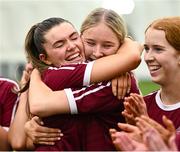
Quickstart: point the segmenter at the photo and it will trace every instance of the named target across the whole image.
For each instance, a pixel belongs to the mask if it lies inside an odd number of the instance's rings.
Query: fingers
[[[136,118],[137,123],[136,124],[140,129],[141,130],[144,132],[145,132],[149,129],[153,128],[154,125],[152,125],[153,123],[156,124],[153,122],[151,122],[150,118],[147,118],[143,116],[139,117]]]
[[[112,85],[112,91],[114,96],[117,96],[117,87],[118,83],[116,78],[111,81]]]
[[[122,130],[126,132],[133,132],[137,131],[137,127],[129,124],[122,123],[118,123],[118,127]]]
[[[161,125],[162,124],[157,123],[157,122],[150,118],[145,116],[141,116],[140,118],[136,118],[137,122],[136,125],[144,132],[149,129],[153,129],[153,128],[158,131],[161,135],[161,136],[166,143],[167,143],[170,136],[171,134],[172,136],[172,133]]]
[[[117,87],[118,91],[117,89],[118,95],[118,99],[123,99],[128,92],[130,92],[131,82],[130,74],[126,72],[125,74],[121,75],[121,77],[118,77],[117,82],[118,80],[118,85]]]
[[[52,128],[45,127],[40,125],[41,123],[42,125],[42,122],[40,118],[36,116],[34,117],[29,121],[25,124],[25,131],[28,136],[33,142],[34,143],[43,143],[50,144],[50,145],[55,141],[60,140],[63,135],[64,134],[62,134],[60,129]]]
[[[163,114],[162,120],[163,118],[163,122],[164,124],[171,133],[175,133],[175,129],[176,130],[173,124],[173,122],[164,115]]]
[[[123,74],[120,76],[112,80],[112,91],[115,97],[116,95],[118,99],[123,99],[125,97],[126,93],[130,92],[131,84],[131,78],[129,73],[124,73],[126,74]]]
[[[126,150],[130,151],[135,150],[135,146],[132,141],[126,134],[122,132],[118,132],[116,135],[116,138],[113,142],[113,143],[115,146],[117,150],[123,150],[128,151]]]
[[[111,136],[112,141],[116,140],[115,139],[115,133],[118,131],[115,129],[111,129],[113,128],[109,129],[109,132]]]
[[[136,105],[137,110],[139,114],[140,115],[144,115],[148,116],[147,111],[147,109],[146,104],[142,96],[138,94],[134,93],[132,93],[130,94],[134,101]]]
[[[54,143],[62,138],[60,137],[49,137],[45,138],[47,137],[43,137],[41,138],[35,138],[33,142],[35,144],[41,144],[52,145],[56,144]]]
[[[165,132],[165,128],[160,124],[158,123],[154,120],[146,116],[140,116],[142,117],[136,119],[141,123],[141,124],[144,129],[146,128],[150,128],[154,127],[157,131],[161,133],[161,132]]]
[[[123,116],[125,117],[126,123],[133,125],[135,125],[136,121],[135,123],[135,119],[133,115],[128,113],[125,109],[122,113]]]
[[[168,143],[170,150],[174,151],[178,151],[178,150],[175,140],[175,135],[176,134],[172,135],[169,139]]]
[[[134,101],[132,97],[131,96],[129,97],[125,97],[125,99],[124,106],[128,113],[132,114],[135,118],[136,117],[140,115],[137,109],[138,109],[137,106]]]
[[[129,95],[131,88],[131,74],[127,73],[128,77],[128,81],[127,92]]]
[[[155,129],[152,128],[147,130],[144,132],[144,138],[145,142],[148,147],[149,150],[154,151],[160,151],[162,150],[167,151],[168,149],[168,148],[163,140],[160,135]]]
[[[31,120],[36,122],[40,125],[43,125],[44,124],[42,120],[37,116],[34,116]]]

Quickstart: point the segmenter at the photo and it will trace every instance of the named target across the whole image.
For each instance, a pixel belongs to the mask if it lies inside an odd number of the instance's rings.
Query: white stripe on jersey
[[[78,112],[76,103],[71,89],[70,88],[68,89],[64,89],[65,92],[67,96],[70,109],[72,115],[73,114],[77,114]]]
[[[54,67],[50,67],[47,69],[52,70],[61,70],[65,69],[70,70],[74,70],[76,68],[74,67],[59,67],[61,68]]]
[[[19,87],[17,83],[13,80],[11,80],[7,78],[0,78],[0,81],[7,81],[14,84],[17,88],[18,90],[19,88]]]
[[[65,66],[67,65],[60,67],[50,67],[47,69],[52,70],[60,70],[64,69],[67,70],[65,69],[70,70],[74,70],[76,66],[73,67],[73,65],[82,64],[89,64],[85,62],[81,63],[72,63],[71,66],[67,66],[69,65]]]
[[[93,89],[86,92],[80,96],[79,97],[75,97],[75,100],[79,100],[88,95],[98,91],[102,89],[111,85],[111,83],[109,82],[104,86],[102,86],[102,85]],[[75,94],[75,92],[78,93],[76,92],[78,91],[73,91],[73,94]],[[85,90],[84,88],[83,90]],[[81,89],[81,91],[82,91],[82,90]]]
[[[92,69],[94,62],[93,60],[91,63],[90,61],[87,65],[84,76],[83,85],[83,86],[87,86],[90,85],[90,81]]]
[[[3,127],[3,129],[4,129],[8,132],[9,131],[9,127]]]

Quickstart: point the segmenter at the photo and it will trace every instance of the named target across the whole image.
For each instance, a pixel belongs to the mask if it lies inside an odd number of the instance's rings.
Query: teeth
[[[70,61],[68,60],[72,60],[77,57],[81,55],[78,53],[75,54],[71,56],[66,59],[66,60]]]
[[[154,71],[159,69],[161,67],[159,66],[149,66],[149,70]]]

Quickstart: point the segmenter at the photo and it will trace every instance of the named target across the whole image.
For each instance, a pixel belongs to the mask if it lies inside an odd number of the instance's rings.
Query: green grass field
[[[151,92],[155,90],[159,89],[159,86],[156,84],[150,81],[144,81],[140,80],[142,81],[139,80],[139,86],[141,91],[143,95],[146,95]]]

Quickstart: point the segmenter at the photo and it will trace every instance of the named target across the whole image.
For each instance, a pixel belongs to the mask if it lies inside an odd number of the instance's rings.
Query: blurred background
[[[114,10],[121,15],[124,19],[128,27],[129,33],[134,39],[142,43],[143,43],[144,39],[144,32],[146,28],[149,23],[157,18],[169,16],[180,16],[180,0],[0,0],[0,76],[10,78],[16,81],[21,77],[21,73],[24,67],[26,60],[24,52],[24,40],[26,35],[28,31],[32,25],[45,19],[51,17],[61,17],[71,21],[74,25],[79,30],[82,22],[89,12],[98,7],[104,7],[109,8]],[[139,81],[139,84],[143,94],[146,94],[153,90],[157,89],[159,87],[150,81],[150,77],[146,66],[143,60],[143,54],[142,56],[142,62],[139,67],[134,71]]]

